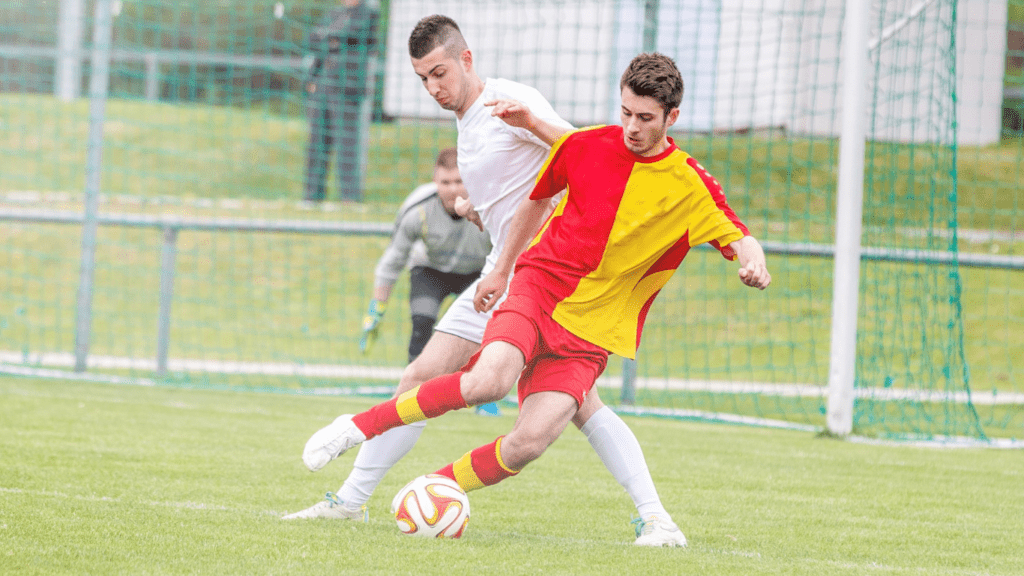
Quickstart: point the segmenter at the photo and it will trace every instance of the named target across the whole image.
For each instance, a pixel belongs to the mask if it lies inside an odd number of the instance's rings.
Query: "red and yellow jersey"
[[[634,358],[647,312],[659,291],[668,281],[691,247],[709,242],[731,261],[736,256],[728,244],[749,234],[727,203],[722,187],[697,161],[676,147],[670,138],[668,149],[654,157],[641,157],[626,149],[621,126],[588,128],[565,135],[554,145],[530,196],[534,200],[552,197],[564,189],[566,194],[517,263],[516,269],[535,283],[541,306],[563,327],[580,337],[623,357]]]

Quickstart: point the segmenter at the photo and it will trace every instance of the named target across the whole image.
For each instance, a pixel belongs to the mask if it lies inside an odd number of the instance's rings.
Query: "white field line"
[[[987,448],[1010,449],[1024,449],[1024,440],[1009,438],[989,438],[983,439],[964,437],[942,436],[916,439],[912,438],[905,438],[889,440],[857,436],[848,436],[846,440],[854,443],[876,445],[910,446],[928,448],[949,448],[953,449],[966,448]]]
[[[206,510],[250,513],[250,511],[218,505],[213,505],[189,501],[179,502],[144,500],[125,500],[117,497],[71,494],[55,491],[23,489],[0,486],[0,494],[9,494],[33,496],[40,496],[64,500],[68,499],[85,502],[103,502],[117,504],[129,504],[133,506],[142,506],[194,510]],[[279,516],[285,512],[271,511],[262,511],[263,514]]]
[[[174,372],[191,372],[242,375],[287,376],[309,378],[357,379],[397,382],[402,374],[402,367],[383,367],[331,364],[276,363],[191,359],[168,359],[168,370]],[[670,378],[636,378],[635,387],[642,390],[665,390],[731,394],[755,394],[764,396],[818,398],[827,398],[827,387],[804,384],[718,381]],[[978,405],[1024,405],[1024,393],[1009,392],[1001,393],[991,392],[934,391],[896,388],[857,388],[856,397],[884,401],[901,401],[971,403]],[[31,376],[24,370],[38,370],[48,368],[70,368],[74,366],[74,356],[69,353],[48,353],[26,354],[14,351],[0,351],[0,371]],[[156,371],[156,360],[108,356],[89,356],[88,366],[92,369]],[[134,381],[146,385],[155,385],[155,381],[144,378],[122,378],[103,375],[84,375],[85,378],[100,381]],[[597,386],[615,388],[621,387],[621,377],[603,376],[597,380]],[[326,387],[305,391],[311,394],[352,394],[352,391],[339,392],[337,387]],[[367,387],[368,393],[381,393],[385,387]],[[40,376],[49,376],[43,370],[35,373]]]

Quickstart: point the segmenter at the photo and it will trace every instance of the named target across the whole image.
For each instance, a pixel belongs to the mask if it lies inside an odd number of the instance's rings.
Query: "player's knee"
[[[421,353],[429,340],[432,334],[436,318],[423,315],[412,315],[412,336],[411,336],[408,350],[410,363],[414,361]]]
[[[475,367],[471,371],[463,373],[460,381],[462,394],[467,403],[472,406],[500,400],[507,394],[508,388],[498,375],[489,370]]]
[[[504,465],[514,470],[519,470],[538,458],[545,452],[551,441],[546,434],[534,433],[530,431],[519,429],[511,432],[503,438],[501,446],[501,453]]]
[[[412,389],[431,379],[441,375],[434,372],[430,364],[422,359],[422,357],[418,357],[405,367],[401,376],[396,394],[398,394]]]
[[[573,417],[572,422],[577,428],[581,428],[595,413],[602,409],[605,405],[598,395],[597,386],[595,385],[586,396],[583,402]]]

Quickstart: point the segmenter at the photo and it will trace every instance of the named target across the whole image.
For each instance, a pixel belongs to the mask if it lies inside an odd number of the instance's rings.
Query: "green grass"
[[[407,479],[438,468],[511,428],[512,415],[492,419],[461,413],[447,415],[429,425],[417,447],[390,472],[370,502],[370,525],[328,521],[282,523],[280,515],[311,505],[324,491],[337,489],[352,463],[348,454],[315,475],[304,470],[299,455],[307,436],[341,412],[365,409],[370,402],[280,395],[117,386],[0,377],[0,570],[6,574],[103,573],[328,574],[441,574],[485,572],[505,574],[804,574],[818,576],[860,574],[1015,575],[1024,563],[1024,537],[1019,529],[1024,507],[1019,491],[1024,466],[1016,453],[991,450],[946,450],[850,444],[796,432],[647,419],[626,418],[642,444],[661,498],[691,541],[687,550],[653,550],[631,547],[630,500],[602,466],[581,434],[571,429],[522,474],[500,485],[471,493],[472,521],[460,541],[427,541],[401,536],[386,512],[391,496]]]

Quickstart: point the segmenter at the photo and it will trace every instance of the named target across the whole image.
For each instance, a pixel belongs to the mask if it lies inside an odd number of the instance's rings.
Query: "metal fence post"
[[[163,241],[161,255],[161,263],[159,293],[159,306],[157,348],[157,376],[166,376],[167,370],[170,333],[171,314],[174,286],[176,251],[176,241],[178,234],[178,229],[173,227],[164,227],[163,232]]]
[[[635,405],[635,383],[637,372],[637,361],[632,359],[623,358],[622,371],[622,386],[621,390],[620,403],[624,405]]]
[[[63,102],[67,102],[77,99],[81,94],[82,66],[82,57],[81,53],[84,33],[85,11],[84,0],[61,0],[59,7],[57,38],[57,45],[54,88],[56,97]]]
[[[95,8],[94,41],[91,62],[90,97],[90,116],[87,149],[84,219],[82,232],[80,277],[77,296],[75,354],[75,371],[81,372],[86,370],[91,338],[91,325],[96,239],[98,224],[98,199],[102,166],[103,128],[105,116],[105,104],[109,86],[109,72],[112,30],[110,0],[98,0]]]
[[[158,100],[159,96],[160,64],[156,52],[147,52],[144,57],[145,65],[145,95],[147,100],[154,101]]]
[[[644,5],[643,38],[643,50],[647,53],[657,51],[657,34],[659,23],[658,13],[659,9],[659,0],[645,0]]]

